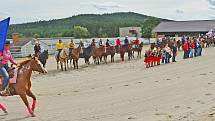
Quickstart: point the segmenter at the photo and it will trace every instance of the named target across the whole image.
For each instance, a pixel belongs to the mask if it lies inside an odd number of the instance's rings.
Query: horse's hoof
[[[5,112],[3,113],[8,114],[8,111],[6,110],[3,111]]]
[[[35,114],[31,114],[31,117],[36,117],[36,115]]]

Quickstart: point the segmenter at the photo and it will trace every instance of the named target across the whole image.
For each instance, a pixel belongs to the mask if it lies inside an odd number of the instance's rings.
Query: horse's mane
[[[31,61],[31,59],[27,59],[29,60],[22,61],[21,64],[20,62],[18,68],[20,68],[25,65]]]

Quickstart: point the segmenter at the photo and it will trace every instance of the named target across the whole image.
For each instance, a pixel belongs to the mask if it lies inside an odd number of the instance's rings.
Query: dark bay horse
[[[94,61],[95,64],[100,64],[100,62],[105,52],[105,46],[100,46],[99,48],[95,47],[94,48],[92,52],[92,54]]]
[[[111,58],[111,63],[115,62],[114,61],[114,58],[116,51],[114,46],[107,46],[109,47],[105,47],[104,55],[103,53],[105,63],[107,63],[107,58],[110,54]]]
[[[70,59],[70,63],[71,65],[71,60],[73,60],[73,63],[74,69],[78,69],[78,62],[80,55],[81,50],[82,50],[81,46],[79,46],[79,47],[72,50],[70,54],[71,57],[69,57]]]
[[[60,54],[59,59],[56,54],[56,56],[55,56],[57,63],[57,69],[59,69],[59,61],[60,63],[62,72],[65,68],[65,72],[67,70],[68,64],[68,51],[65,49],[63,49]],[[64,68],[63,70],[63,66],[64,64]]]
[[[90,62],[89,59],[91,58],[93,51],[94,48],[92,46],[88,46],[87,48],[82,47],[82,49],[80,53],[80,58],[84,58],[85,60],[85,64],[88,64],[89,66]]]
[[[47,73],[47,70],[43,67],[41,63],[38,59],[37,57],[32,57],[31,59],[21,62],[18,67],[17,74],[16,84],[10,84],[8,89],[10,93],[10,95],[8,96],[19,95],[27,108],[28,111],[31,116],[35,116],[34,113],[34,111],[36,107],[36,98],[34,94],[32,93],[31,88],[31,79],[32,71],[35,71],[41,73]],[[33,101],[31,108],[27,99],[27,96],[31,97],[33,100]],[[6,114],[7,112],[7,111],[3,104],[0,104],[0,109],[2,109]]]
[[[137,52],[138,54],[137,59],[138,57],[141,58],[142,50],[143,46],[143,42],[142,42],[137,46],[139,47],[134,47],[135,45],[133,43],[132,51],[132,55],[134,59],[134,52]]]
[[[41,63],[42,63],[44,68],[45,68],[46,63],[48,58],[48,50],[46,50],[40,54],[39,55],[39,59]]]

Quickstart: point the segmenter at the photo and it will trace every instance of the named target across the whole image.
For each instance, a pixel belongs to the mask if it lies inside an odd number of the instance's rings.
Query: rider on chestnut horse
[[[139,41],[138,36],[134,42],[135,46],[135,48],[139,48],[140,43],[140,39]]]
[[[119,38],[117,38],[116,43],[116,47],[115,45],[116,51],[116,53],[119,53],[119,50],[121,46],[121,42]]]
[[[106,43],[106,47],[110,47],[109,39],[107,39]]]
[[[128,48],[129,43],[128,36],[126,36],[124,42],[124,48]]]
[[[69,52],[69,54],[73,52],[71,51],[76,48],[76,44],[74,42],[72,38],[71,40],[68,44]],[[69,56],[71,56],[70,54]]]
[[[10,50],[10,41],[6,41],[5,44],[4,51],[2,52],[0,52],[0,75],[3,76],[3,81],[2,88],[4,90],[0,92],[1,95],[6,95],[7,93],[7,89],[9,82],[9,78],[10,80],[8,72],[9,67],[8,65],[8,61],[11,61],[9,62],[15,65],[17,65],[17,63],[13,60]]]
[[[96,44],[95,39],[92,39],[91,47],[92,45],[92,47],[96,47]]]

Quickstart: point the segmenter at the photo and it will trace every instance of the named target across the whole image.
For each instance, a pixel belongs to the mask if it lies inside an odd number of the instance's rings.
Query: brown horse
[[[59,68],[59,61],[60,63],[62,72],[65,68],[65,72],[67,70],[68,64],[68,60],[67,62],[68,58],[68,53],[66,49],[64,49],[60,52],[59,59],[56,54],[57,68],[58,70]],[[63,66],[64,64],[64,68],[63,70]]]
[[[206,48],[210,47],[213,43],[213,42],[212,38],[208,38],[208,40],[207,38],[205,42],[206,44]]]
[[[74,69],[78,69],[78,62],[80,55],[81,49],[82,49],[80,45],[78,48],[73,49],[71,53],[70,54],[71,58],[70,56],[70,63],[71,65],[71,60],[73,60],[73,63]]]
[[[103,56],[105,52],[105,46],[102,46],[98,48],[94,47],[93,51],[92,52],[92,56],[94,60],[95,65],[96,64],[100,64],[100,60],[101,61]]]
[[[179,50],[183,49],[183,45],[181,40],[178,40],[176,44],[177,46],[178,51],[181,51]]]
[[[131,45],[133,46],[132,49],[132,56],[134,59],[134,52],[137,52],[138,54],[137,59],[138,57],[141,58],[141,55],[143,46],[143,42],[141,42],[138,46],[137,48],[135,44]]]
[[[132,57],[132,44],[128,44],[127,46],[123,45],[124,46],[117,46],[116,48],[116,52],[120,54],[121,60],[124,61],[124,57],[126,52],[128,53],[128,59],[129,61]]]
[[[31,88],[31,79],[32,71],[36,71],[40,73],[47,73],[47,70],[46,70],[38,59],[37,57],[34,57],[30,59],[25,61],[21,62],[18,67],[17,74],[16,84],[10,84],[8,89],[9,95],[7,96],[19,95],[27,108],[28,111],[31,116],[35,116],[34,113],[34,111],[36,107],[36,98],[34,94],[32,93]],[[33,99],[33,103],[31,108],[27,99],[27,96],[31,97]],[[7,111],[3,104],[0,104],[0,109],[2,109],[6,114],[7,112]]]
[[[114,58],[116,51],[114,46],[108,46],[110,47],[105,47],[105,51],[103,57],[104,55],[104,59],[105,63],[107,63],[107,59],[108,55],[111,55],[111,63],[115,62],[114,61]]]

